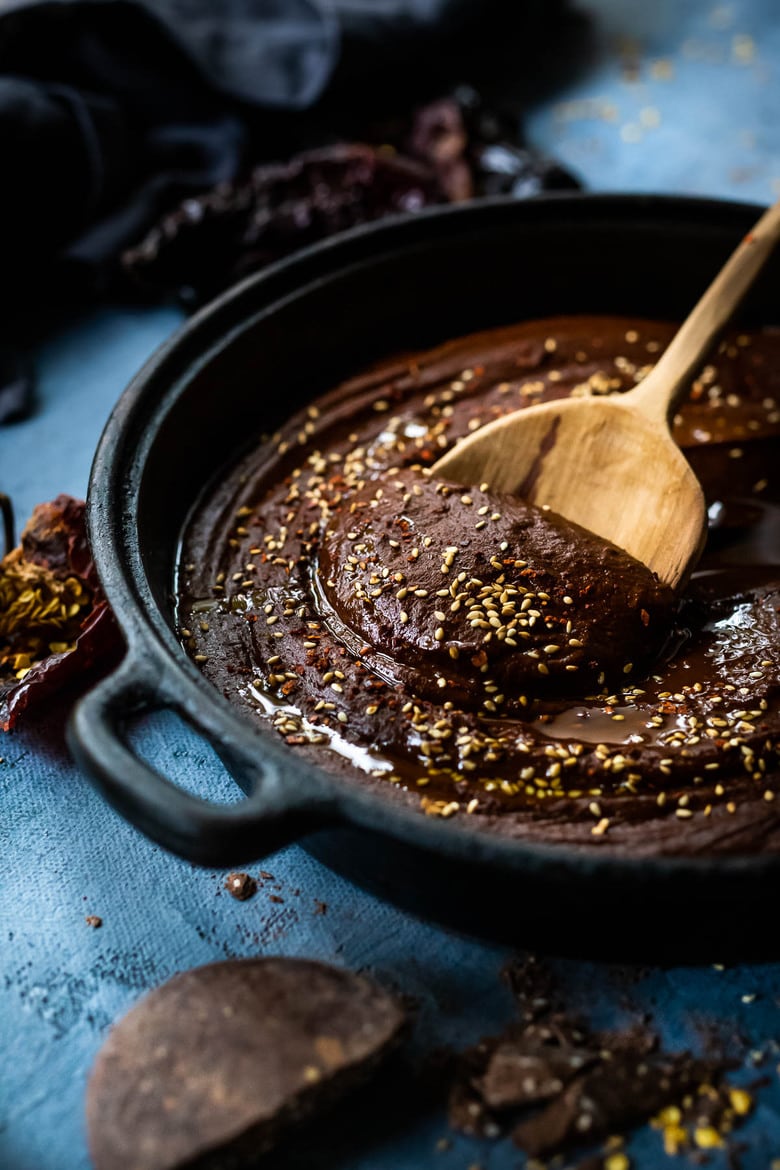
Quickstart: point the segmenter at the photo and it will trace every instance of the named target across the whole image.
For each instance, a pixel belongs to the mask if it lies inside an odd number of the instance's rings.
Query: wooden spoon
[[[706,535],[706,507],[700,485],[670,433],[670,418],[715,340],[770,255],[780,235],[780,201],[769,209],[742,241],[679,330],[651,373],[632,391],[608,397],[567,398],[527,408],[498,419],[460,441],[432,467],[436,476],[462,485],[487,484],[489,490],[515,494],[558,513],[619,546],[656,572],[659,578],[674,588],[683,586],[703,549]]]

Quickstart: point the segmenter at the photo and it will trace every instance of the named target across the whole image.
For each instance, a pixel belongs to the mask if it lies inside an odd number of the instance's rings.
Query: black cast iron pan
[[[557,313],[608,311],[675,319],[684,315],[758,213],[752,206],[682,198],[619,196],[555,196],[524,203],[497,200],[438,210],[353,231],[239,284],[196,315],[150,361],[124,392],[107,425],[94,460],[89,491],[89,525],[96,566],[128,645],[122,665],[79,703],[70,726],[71,747],[99,790],[123,815],[161,845],[200,864],[237,866],[301,837],[323,859],[394,900],[460,925],[528,940],[540,936],[565,949],[671,946],[677,956],[711,936],[718,955],[730,943],[766,943],[751,924],[772,911],[780,884],[780,856],[630,861],[494,838],[395,806],[302,761],[270,728],[249,720],[212,689],[180,647],[174,633],[174,569],[180,533],[200,493],[251,441],[367,361],[486,326]],[[209,740],[249,797],[235,806],[211,805],[179,789],[131,752],[123,728],[131,712],[171,707]],[[746,312],[756,320],[776,321],[780,263],[773,264],[755,288]]]

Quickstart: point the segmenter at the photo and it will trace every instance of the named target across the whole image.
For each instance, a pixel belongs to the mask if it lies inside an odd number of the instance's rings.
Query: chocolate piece
[[[257,882],[251,875],[241,872],[232,872],[226,876],[224,887],[236,900],[243,901],[250,899],[257,891]]]
[[[479,1092],[486,1105],[493,1109],[501,1109],[539,1103],[558,1096],[566,1085],[585,1068],[598,1059],[597,1054],[586,1049],[556,1048],[549,1045],[534,1046],[525,1036],[515,1040],[508,1040],[499,1044],[492,1054],[486,1070],[479,1083]]]
[[[672,1105],[686,1094],[711,1078],[712,1067],[686,1053],[655,1060],[643,1055],[604,1049],[605,1058],[579,1077],[535,1116],[521,1122],[513,1132],[513,1141],[531,1157],[551,1153],[573,1143],[594,1140],[611,1133],[624,1132],[639,1122],[649,1119],[665,1106]]]
[[[502,1035],[486,1038],[458,1057],[449,1100],[449,1123],[460,1132],[480,1136],[496,1136],[513,1124],[513,1141],[531,1156],[550,1155],[609,1136],[621,1137],[646,1120],[663,1130],[664,1146],[669,1154],[688,1147],[709,1148],[725,1144],[725,1137],[753,1109],[751,1093],[717,1081],[727,1065],[722,1059],[699,1060],[688,1052],[659,1054],[657,1036],[642,1022],[618,1032],[593,1032],[563,1010],[551,971],[532,956],[510,965],[506,974],[517,996],[520,1020],[509,1024]]]
[[[247,1165],[281,1139],[287,1130],[326,1107],[363,1080],[400,1038],[405,1014],[395,999],[363,977],[316,962],[279,958],[265,958],[217,963],[180,974],[145,997],[112,1029],[95,1062],[87,1090],[87,1119],[90,1153],[96,1170],[170,1170],[196,1164],[201,1168]]]
[[[103,920],[100,916],[94,915],[88,915],[85,919],[86,924],[95,929],[102,927]]]
[[[448,1100],[448,1116],[450,1127],[468,1136],[497,1137],[501,1131],[498,1121],[487,1105],[480,1090],[480,1082],[498,1042],[498,1038],[486,1038],[459,1056],[455,1070],[456,1074],[450,1088]]]

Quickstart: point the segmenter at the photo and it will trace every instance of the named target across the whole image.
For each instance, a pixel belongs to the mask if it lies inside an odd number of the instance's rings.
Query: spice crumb
[[[245,901],[252,897],[257,891],[257,881],[250,875],[243,872],[231,872],[225,880],[224,887],[236,900]]]

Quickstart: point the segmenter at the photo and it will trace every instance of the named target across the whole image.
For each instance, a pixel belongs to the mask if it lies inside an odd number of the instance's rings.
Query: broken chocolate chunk
[[[713,1067],[694,1059],[687,1052],[662,1058],[651,1058],[626,1051],[619,1053],[603,1049],[603,1059],[574,1081],[538,1114],[520,1123],[513,1132],[513,1141],[531,1156],[543,1155],[579,1141],[598,1139],[610,1133],[624,1132],[637,1123],[648,1120],[664,1106],[670,1105],[712,1077]]]
[[[728,1063],[715,1057],[702,1061],[689,1052],[667,1053],[659,1050],[659,1040],[644,1018],[619,1031],[593,1031],[566,1011],[551,970],[532,956],[512,962],[503,973],[516,1000],[520,1019],[509,1023],[501,1035],[486,1038],[458,1057],[449,1099],[450,1126],[471,1136],[496,1137],[512,1128],[513,1142],[531,1157],[550,1156],[608,1136],[622,1136],[644,1122],[662,1129],[667,1151],[715,1147],[753,1109],[751,1094],[719,1080]]]
[[[196,1165],[202,1170],[228,1164],[236,1170],[276,1144],[288,1130],[325,1108],[363,1081],[400,1039],[406,1015],[396,999],[364,977],[316,962],[281,958],[261,958],[217,963],[180,974],[146,996],[113,1028],[96,1059],[88,1085],[86,1110],[90,1153],[96,1170],[172,1170]]]
[[[485,1072],[479,1083],[480,1094],[487,1105],[493,1109],[523,1106],[544,1102],[560,1094],[567,1083],[598,1059],[598,1055],[586,1049],[562,1048],[542,1044],[535,1046],[525,1038],[503,1041],[493,1052]]]

